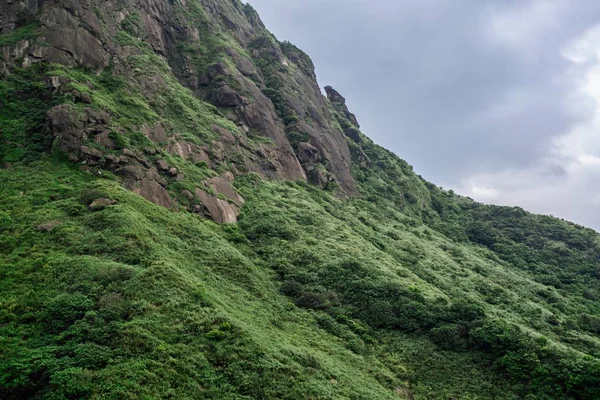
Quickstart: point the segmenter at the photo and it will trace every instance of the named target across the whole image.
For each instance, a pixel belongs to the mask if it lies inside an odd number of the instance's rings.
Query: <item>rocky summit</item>
[[[342,95],[329,85],[321,92],[310,57],[290,42],[280,42],[268,31],[251,5],[235,0],[0,0],[0,399],[599,399],[600,391],[600,236],[593,230],[551,217],[531,214],[520,208],[484,205],[425,181],[406,162],[368,139]]]

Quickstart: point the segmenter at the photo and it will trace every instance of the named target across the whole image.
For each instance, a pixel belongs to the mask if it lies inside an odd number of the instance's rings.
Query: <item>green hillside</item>
[[[0,44],[5,50],[0,71],[0,399],[594,399],[600,398],[600,237],[595,231],[551,217],[534,215],[519,208],[484,205],[426,182],[403,160],[367,139],[339,94],[329,87],[327,99],[318,92],[312,60],[292,44],[279,42],[264,28],[253,8],[236,0],[151,1],[142,7],[134,1],[59,0],[24,12],[0,6],[15,27],[3,26]],[[60,42],[73,30],[91,32],[84,46]],[[52,33],[60,25],[63,37]]]

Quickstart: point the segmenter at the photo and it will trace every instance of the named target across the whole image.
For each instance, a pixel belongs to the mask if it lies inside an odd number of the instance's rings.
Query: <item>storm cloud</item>
[[[600,229],[600,59],[600,3],[594,0],[304,0],[298,1],[252,0],[251,4],[258,10],[266,24],[281,40],[289,40],[305,50],[315,61],[320,84],[333,86],[346,97],[350,108],[357,116],[365,133],[415,166],[417,172],[432,182],[484,202],[520,206],[535,212],[554,215]]]

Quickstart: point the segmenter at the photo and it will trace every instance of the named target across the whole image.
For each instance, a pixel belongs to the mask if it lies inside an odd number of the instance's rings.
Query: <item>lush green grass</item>
[[[281,291],[292,297],[298,306],[325,312],[339,322],[347,324],[366,343],[388,331],[426,335],[443,350],[449,350],[474,357],[480,369],[494,370],[507,377],[515,393],[557,397],[595,398],[599,381],[598,338],[581,324],[567,321],[582,312],[597,316],[596,304],[582,301],[580,292],[564,290],[559,293],[535,280],[527,271],[522,271],[486,250],[471,244],[455,242],[391,208],[385,209],[361,200],[340,202],[317,190],[299,187],[258,184],[260,196],[255,198],[257,183],[243,186],[254,189],[244,193],[250,200],[240,226],[258,252],[277,273],[282,282]],[[367,325],[356,329],[356,319]],[[549,301],[552,296],[561,297]]]
[[[236,185],[247,201],[237,225],[219,226],[185,210],[181,190],[194,190],[204,179],[230,169],[229,161],[248,154],[234,154],[214,169],[169,155],[162,143],[151,143],[140,131],[161,122],[169,135],[210,149],[215,139],[214,123],[241,134],[218,110],[181,85],[164,58],[153,53],[139,16],[132,13],[123,23],[115,42],[139,48],[139,54],[111,62],[111,68],[99,73],[53,65],[14,71],[0,86],[0,399],[200,399],[396,399],[407,388],[419,399],[600,399],[600,306],[599,237],[596,232],[553,218],[533,215],[517,208],[486,206],[437,187],[416,175],[407,163],[362,135],[332,104],[333,125],[348,133],[360,197],[343,200],[305,183],[263,181],[254,173],[238,177]],[[111,113],[110,130],[118,148],[111,150],[89,143],[108,153],[152,148],[158,153],[146,156],[151,163],[160,157],[186,175],[182,182],[169,178],[166,187],[181,206],[167,211],[123,189],[118,178],[107,171],[82,170],[52,149],[52,136],[46,126],[46,112],[61,102],[82,113],[85,106]],[[200,41],[178,44],[181,57],[188,57],[200,74],[216,61],[234,67],[226,48],[253,58],[264,82],[263,91],[272,99],[293,144],[305,140],[292,130],[295,120],[284,101],[287,68],[310,72],[313,62],[290,43],[278,43],[264,30],[246,50],[194,0],[174,6],[181,23],[197,27]],[[0,39],[10,45],[37,32],[32,24]],[[60,95],[52,94],[45,82],[48,75],[69,78]],[[298,63],[285,68],[272,59],[274,45]],[[103,196],[119,202],[100,211],[89,211],[88,204]],[[225,7],[236,7],[255,19],[252,8],[235,1]],[[248,137],[249,147],[263,140],[253,131]],[[76,101],[78,92],[89,96],[91,104]],[[169,60],[176,68],[182,59]]]
[[[457,244],[392,209],[383,215],[363,200],[341,201],[307,185],[267,183],[250,176],[238,184],[248,200],[239,226],[222,227],[187,213],[175,213],[153,205],[122,189],[112,177],[95,178],[53,158],[36,163],[16,166],[0,171],[1,191],[0,337],[2,342],[0,385],[4,397],[85,398],[245,398],[393,398],[396,387],[410,387],[418,398],[515,398],[528,393],[543,398],[559,398],[585,381],[588,392],[576,392],[575,398],[594,398],[594,362],[575,353],[544,317],[555,309],[535,293],[541,286],[475,246]],[[543,387],[530,372],[525,355],[536,365],[567,374],[566,387]],[[87,204],[102,195],[120,203],[98,212],[87,211]],[[61,222],[53,231],[43,233],[35,227],[52,220]],[[498,300],[479,287],[502,287]]]
[[[21,41],[35,39],[39,34],[39,24],[35,23],[30,23],[30,24],[22,26],[18,28],[12,32],[6,34],[0,35],[0,47],[7,46],[11,46],[16,44]]]
[[[3,398],[41,397],[46,398],[285,398],[316,397],[393,398],[393,387],[380,383],[368,370],[387,372],[376,358],[354,354],[339,339],[318,328],[313,313],[297,309],[280,294],[269,270],[256,265],[248,255],[235,228],[222,228],[188,213],[174,213],[150,204],[121,188],[116,181],[94,179],[57,161],[48,161],[1,171],[2,247],[0,267],[0,331],[1,349],[0,392]],[[97,212],[87,211],[87,203],[100,195],[119,200],[119,204]],[[61,221],[52,232],[41,232],[35,228],[46,221]]]

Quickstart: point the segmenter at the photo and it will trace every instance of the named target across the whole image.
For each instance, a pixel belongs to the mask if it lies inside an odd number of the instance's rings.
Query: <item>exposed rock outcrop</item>
[[[173,205],[173,201],[166,189],[160,182],[154,179],[151,173],[146,175],[141,179],[136,181],[132,180],[126,181],[125,186],[128,189],[150,201],[158,205],[169,208]]]
[[[124,186],[152,202],[165,207],[171,207],[173,202],[166,188],[167,182],[142,154],[124,148],[119,156],[111,152],[106,152],[107,148],[89,146],[90,140],[100,144],[107,139],[112,143],[107,130],[111,115],[105,112],[100,112],[87,108],[81,113],[71,105],[59,105],[52,108],[48,113],[48,124],[56,140],[58,148],[66,152],[72,161],[81,162],[88,166],[104,168],[114,172],[123,177]],[[171,169],[167,164],[167,173],[173,176]],[[174,175],[176,178],[178,174],[176,170]]]
[[[38,11],[40,1],[36,0],[7,0],[0,2],[0,34],[6,34],[15,30],[19,22],[30,20]]]
[[[62,224],[62,222],[58,220],[53,220],[41,224],[37,226],[37,230],[41,232],[50,232]]]
[[[237,206],[240,207],[245,203],[245,201],[242,196],[238,193],[232,185],[230,181],[227,180],[222,177],[215,177],[204,181],[204,185],[210,188],[219,195],[222,195]],[[230,179],[234,177],[231,176]]]
[[[54,107],[49,111],[48,116],[49,126],[57,140],[58,148],[67,153],[73,161],[79,161],[86,158],[91,164],[96,164],[97,159],[102,156],[102,152],[83,144],[88,143],[92,140],[110,147],[111,143],[108,127],[110,117],[109,113],[96,111],[90,108],[86,108],[83,113],[69,105],[59,105]]]
[[[149,141],[142,151],[126,153],[118,136],[128,133],[114,126],[113,116],[95,106],[94,85],[89,83],[88,88],[71,85],[68,78],[53,75],[46,78],[49,91],[58,94],[69,94],[78,106],[58,105],[48,112],[48,125],[56,140],[56,147],[87,167],[108,169],[123,177],[125,186],[155,203],[169,207],[177,204],[169,195],[169,182],[185,179],[185,172],[167,164],[159,166],[154,162],[159,153],[172,155],[190,163],[237,174],[255,172],[267,179],[308,180],[321,187],[338,188],[339,196],[352,196],[358,193],[351,170],[353,154],[362,150],[348,147],[347,137],[358,144],[360,136],[346,127],[341,132],[332,108],[341,112],[358,129],[356,118],[348,111],[342,95],[327,87],[328,99],[320,92],[312,61],[304,52],[289,43],[278,43],[265,28],[258,16],[239,1],[199,0],[203,13],[190,12],[192,5],[184,1],[142,0],[11,0],[0,5],[0,34],[10,33],[25,26],[35,30],[31,35],[2,49],[3,59],[0,65],[0,74],[8,74],[14,66],[28,66],[42,62],[83,67],[99,74],[110,65],[112,74],[134,79],[142,94],[150,104],[166,92],[174,76],[196,96],[218,108],[213,111],[225,116],[232,122],[211,125],[214,138],[191,139],[163,118],[151,118],[130,129],[142,133]],[[212,181],[200,189],[207,214],[219,221],[233,221],[242,203],[222,182]],[[165,60],[171,70],[147,71],[129,64],[130,58],[142,57],[150,51]],[[209,40],[224,37],[224,42],[216,45]],[[213,192],[226,197],[229,201],[213,196]],[[145,46],[135,45],[139,39]]]
[[[205,213],[214,221],[221,224],[236,223],[240,212],[239,208],[235,205],[231,204],[226,201],[211,195],[200,188],[196,189],[196,194],[204,207]]]
[[[98,211],[106,208],[113,205],[117,204],[117,201],[107,198],[99,198],[95,200],[90,204],[89,203],[88,209],[92,211]]]
[[[330,86],[326,86],[325,89],[328,98],[335,107],[357,128],[360,128],[360,126],[355,115],[350,112],[346,104],[346,99],[338,92]]]
[[[203,207],[199,211],[203,212],[217,223],[233,223],[237,222],[237,217],[239,216],[241,207],[245,201],[237,192],[232,185],[230,181],[234,176],[228,175],[229,180],[222,177],[214,177],[203,182],[204,188],[196,188],[196,193]]]

